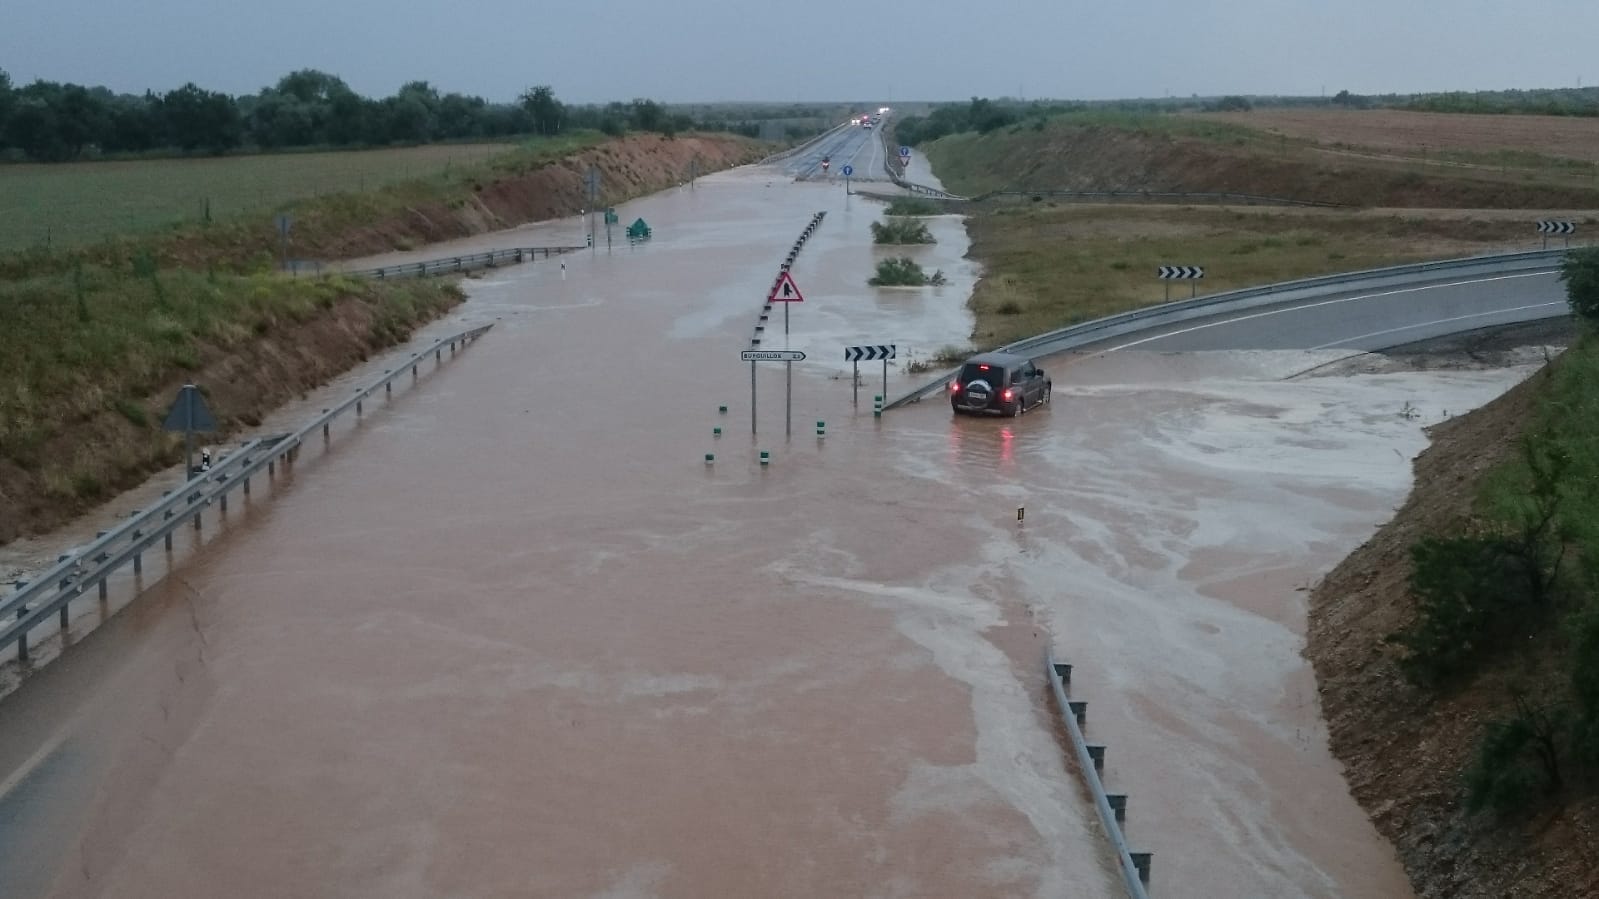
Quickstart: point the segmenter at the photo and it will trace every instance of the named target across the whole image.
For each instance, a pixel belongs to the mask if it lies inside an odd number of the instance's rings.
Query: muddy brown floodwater
[[[941,291],[871,290],[868,225],[880,208],[825,185],[797,185],[747,169],[625,206],[656,229],[649,244],[504,270],[470,283],[471,302],[433,333],[492,317],[499,323],[465,354],[332,439],[227,520],[225,533],[0,704],[0,874],[11,897],[1115,896],[1120,891],[1106,847],[1058,738],[1040,667],[1048,645],[1075,664],[1091,738],[1110,745],[1109,783],[1128,789],[1132,842],[1155,851],[1154,894],[1168,896],[1405,896],[1399,864],[1349,797],[1327,746],[1302,645],[1305,586],[1360,542],[1403,496],[1423,425],[1497,395],[1525,371],[1407,373],[1279,380],[1306,367],[1306,354],[1126,354],[1053,364],[1055,403],[1018,421],[953,420],[940,400],[872,418],[880,371],[868,366],[856,409],[841,347],[887,341],[926,354],[970,331],[963,304],[972,276],[958,219],[938,219],[939,245],[915,251],[953,277]],[[759,370],[759,436],[750,435],[749,367],[737,360],[778,262],[810,213],[830,213],[793,270],[807,301],[794,310],[792,345],[811,355],[795,372],[793,438],[784,438],[782,367]],[[582,234],[561,221],[506,239]],[[894,370],[890,392],[916,382]]]

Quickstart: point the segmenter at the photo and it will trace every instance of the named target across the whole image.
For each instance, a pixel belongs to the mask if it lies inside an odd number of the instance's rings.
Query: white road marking
[[[1567,302],[1562,300],[1469,314],[1376,331],[1312,347],[1311,350],[1327,349],[1358,340],[1427,327],[1432,325],[1456,322],[1514,312],[1558,306],[1566,306]]]
[[[25,779],[65,741],[67,734],[63,729],[55,735],[0,783],[0,799],[3,799]]]
[[[1303,304],[1224,319],[1219,321],[1202,324],[1139,339],[1104,350],[1105,354],[1155,341],[1211,328],[1270,316],[1326,306],[1415,292],[1552,274],[1557,270],[1547,270],[1412,287]]]

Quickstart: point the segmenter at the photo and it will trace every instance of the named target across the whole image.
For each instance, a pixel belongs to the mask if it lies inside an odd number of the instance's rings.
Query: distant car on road
[[[1052,380],[1028,358],[1007,353],[985,353],[969,358],[948,386],[951,405],[954,412],[971,414],[992,413],[1017,417],[1029,409],[1050,403]]]

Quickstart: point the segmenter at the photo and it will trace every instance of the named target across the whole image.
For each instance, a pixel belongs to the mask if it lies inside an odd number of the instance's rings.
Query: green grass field
[[[114,235],[126,235],[202,220],[208,203],[213,220],[226,221],[246,214],[268,212],[288,202],[335,193],[370,191],[399,182],[440,176],[509,152],[517,145],[501,143],[435,145],[377,150],[278,154],[228,157],[73,163],[0,165],[0,252],[48,245],[59,248],[79,246]]]
[[[987,271],[970,302],[976,318],[973,345],[986,349],[1073,323],[1164,302],[1168,283],[1172,300],[1188,298],[1194,285],[1199,295],[1298,278],[1498,250],[1525,236],[1522,222],[1485,220],[1464,213],[1458,218],[1381,217],[1334,210],[1187,207],[1034,205],[988,212],[968,219],[972,257],[982,261]],[[1207,275],[1200,283],[1158,281],[1155,275],[1159,265],[1203,265]]]

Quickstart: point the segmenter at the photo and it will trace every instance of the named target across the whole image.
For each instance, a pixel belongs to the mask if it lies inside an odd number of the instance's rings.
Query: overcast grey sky
[[[188,81],[233,94],[254,92],[295,68],[316,68],[339,75],[362,95],[388,96],[407,80],[424,79],[440,89],[507,101],[532,84],[549,84],[568,102],[648,97],[664,100],[959,99],[974,95],[1096,99],[1174,94],[1396,92],[1571,86],[1599,81],[1594,41],[1599,32],[1599,0],[1128,0],[1087,3],[1076,0],[813,0],[806,2],[703,0],[461,0],[453,3],[375,0],[0,0],[0,66],[19,84],[39,78],[107,86],[122,92],[166,91]]]

